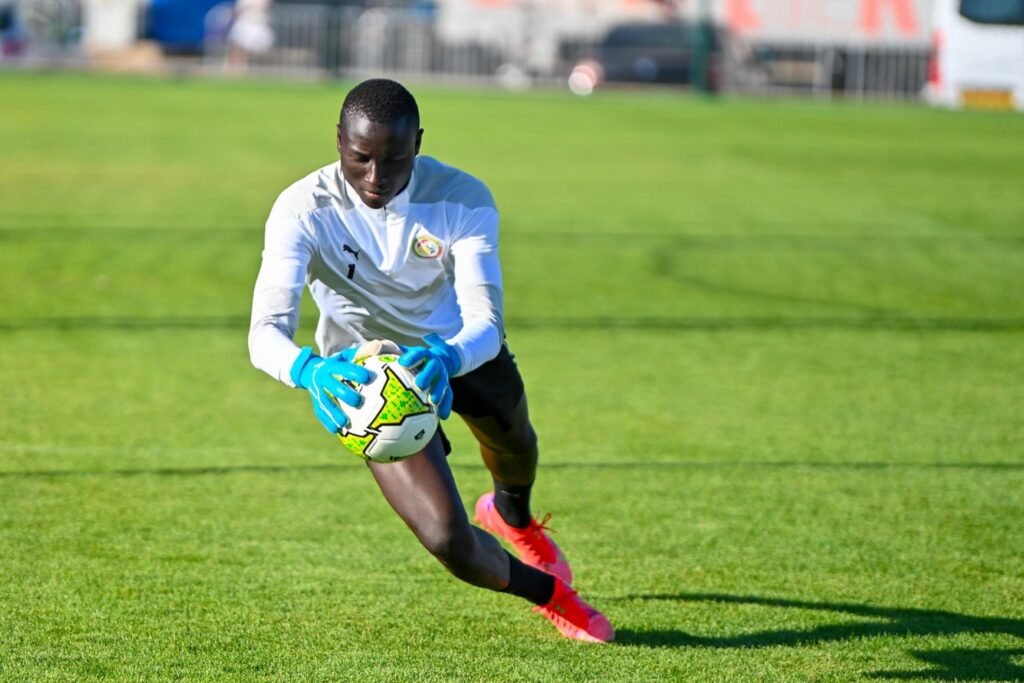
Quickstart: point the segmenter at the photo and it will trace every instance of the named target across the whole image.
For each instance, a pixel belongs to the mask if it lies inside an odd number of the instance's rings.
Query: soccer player
[[[454,576],[472,585],[509,593],[528,600],[567,637],[594,642],[610,642],[615,634],[606,617],[582,600],[572,588],[572,571],[563,554],[529,510],[538,457],[537,439],[529,418],[522,378],[504,341],[501,273],[498,256],[498,213],[488,188],[473,176],[419,153],[423,134],[415,99],[399,82],[373,78],[356,86],[345,97],[336,131],[339,159],[289,186],[275,202],[267,222],[262,263],[255,287],[249,341],[251,362],[282,383],[308,391],[317,417],[330,433],[338,433],[348,422],[340,403],[357,406],[361,397],[341,380],[365,384],[369,371],[351,362],[359,344],[386,338],[405,347],[399,363],[420,368],[416,383],[429,392],[441,419],[456,411],[475,436],[495,487],[476,502],[476,527],[470,524],[446,458],[451,447],[441,428],[422,451],[400,462],[367,465],[386,500],[422,543]],[[302,290],[307,284],[321,314],[314,338],[320,353],[294,344]],[[509,543],[519,558],[504,551],[495,536]]]

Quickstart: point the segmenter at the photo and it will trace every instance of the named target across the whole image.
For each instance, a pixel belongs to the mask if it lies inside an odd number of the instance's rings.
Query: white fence
[[[762,44],[753,48],[754,58],[742,67],[732,82],[732,91],[761,93],[809,93],[819,97],[834,96],[883,99],[917,99],[927,80],[930,52],[927,48],[910,46],[856,45],[836,45]]]
[[[6,41],[15,41],[13,45],[22,46],[33,55],[52,59],[63,58],[72,59],[76,56],[83,33],[84,14],[81,0],[19,0],[10,11],[7,28],[4,32]],[[4,49],[0,49],[0,54],[7,54],[12,50],[5,45]]]

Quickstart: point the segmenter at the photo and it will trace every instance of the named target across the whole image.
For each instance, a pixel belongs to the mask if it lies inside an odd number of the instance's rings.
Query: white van
[[[925,95],[928,101],[942,106],[991,108],[1024,110],[1024,0],[936,0],[934,5],[933,52]]]

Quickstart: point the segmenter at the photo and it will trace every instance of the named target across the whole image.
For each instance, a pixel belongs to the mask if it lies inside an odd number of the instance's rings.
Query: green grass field
[[[280,189],[333,157],[333,125],[344,87],[2,73],[0,77],[0,635],[0,680],[469,681],[1024,681],[1024,117],[900,106],[616,95],[592,98],[417,88],[426,132],[423,151],[473,172],[490,183],[502,209],[508,334],[524,372],[543,449],[535,510],[552,512],[556,537],[573,561],[581,590],[618,628],[618,643],[604,648],[569,642],[515,599],[462,586],[435,564],[386,506],[362,464],[322,431],[302,394],[282,387],[248,365],[245,336],[266,213]],[[452,423],[453,467],[467,505],[490,483],[465,429]],[[307,304],[300,338],[308,343],[316,314]]]

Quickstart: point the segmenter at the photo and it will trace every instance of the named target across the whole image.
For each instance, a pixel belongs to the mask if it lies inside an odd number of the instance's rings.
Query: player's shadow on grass
[[[868,677],[895,680],[930,679],[948,681],[958,680],[981,681],[1004,680],[1024,680],[1024,667],[1013,660],[1024,656],[1024,619],[973,616],[944,611],[878,607],[847,603],[816,602],[708,593],[680,593],[676,594],[640,594],[627,596],[622,600],[662,600],[688,602],[711,602],[823,611],[870,619],[851,623],[829,624],[805,630],[787,629],[762,631],[732,636],[698,636],[679,630],[636,631],[627,629],[617,630],[616,640],[621,644],[660,647],[759,648],[783,646],[804,646],[878,636],[950,636],[962,634],[1004,634],[1023,639],[1021,647],[1012,649],[962,649],[911,651],[911,655],[930,666],[922,671],[878,671],[866,673]]]

